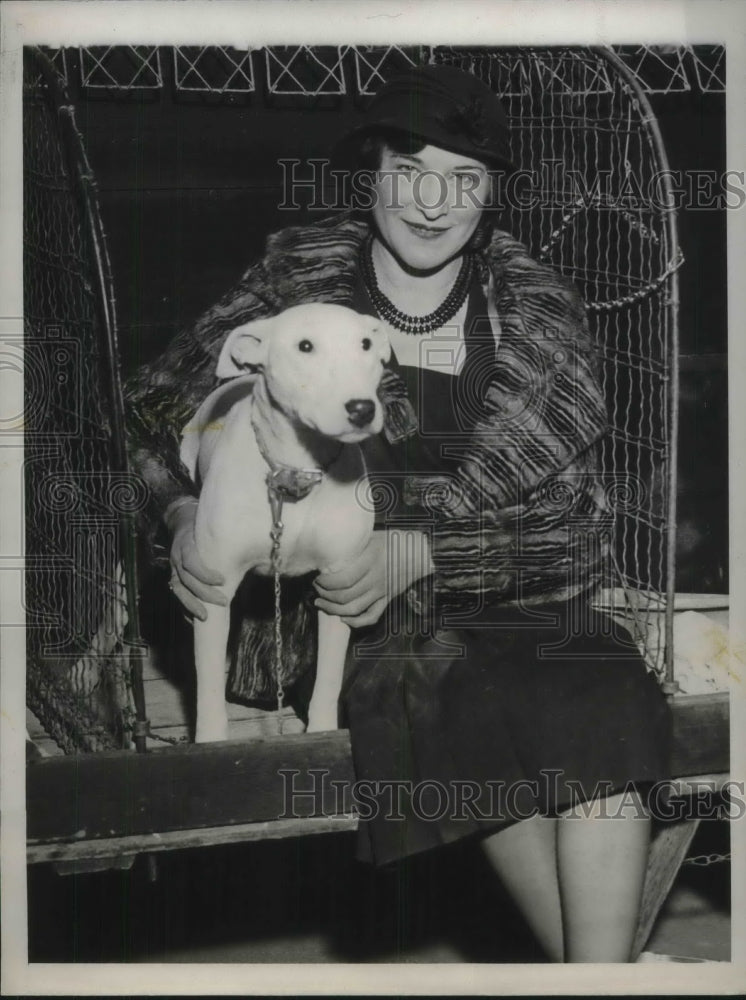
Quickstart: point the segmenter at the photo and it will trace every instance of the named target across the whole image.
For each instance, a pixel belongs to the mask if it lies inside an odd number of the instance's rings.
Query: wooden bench
[[[277,714],[242,705],[229,705],[230,741],[221,744],[190,744],[185,695],[152,656],[145,662],[144,679],[152,737],[146,754],[119,751],[73,756],[60,755],[32,717],[31,734],[47,756],[31,760],[27,767],[27,857],[29,864],[52,862],[60,873],[128,868],[140,854],[354,830],[359,822],[351,806],[349,791],[355,779],[348,731],[308,735],[289,708],[283,714],[283,736],[277,735]],[[679,797],[718,794],[729,773],[729,694],[672,695],[673,731],[672,773]],[[641,952],[700,823],[696,818],[659,824],[652,844],[635,950]],[[314,790],[314,795],[290,797],[293,790]],[[686,598],[680,610],[693,604]]]
[[[345,808],[344,790],[354,781],[348,731],[322,734],[276,736],[215,744],[186,744],[153,750],[143,755],[128,751],[41,758],[27,765],[27,830],[29,863],[54,862],[61,873],[130,867],[137,854],[351,830],[357,826],[357,817]],[[683,794],[718,790],[729,771],[729,698],[727,694],[673,696],[674,741],[673,770]],[[685,819],[663,825],[653,840],[635,950],[641,951],[698,827],[698,820]],[[314,795],[290,797],[291,790],[313,790]]]
[[[286,735],[213,744],[188,744],[159,748],[144,754],[124,750],[76,756],[59,756],[36,759],[27,765],[27,829],[29,862],[82,860],[255,839],[261,836],[294,836],[356,827],[356,817],[344,809],[345,797],[340,791],[354,782],[348,731],[330,733]],[[729,770],[729,697],[722,693],[711,695],[679,695],[672,698],[674,725],[673,775],[694,792],[706,782],[715,789]],[[289,816],[288,796],[293,789],[315,789],[315,799],[296,797],[297,817]],[[294,787],[286,772],[294,772]]]

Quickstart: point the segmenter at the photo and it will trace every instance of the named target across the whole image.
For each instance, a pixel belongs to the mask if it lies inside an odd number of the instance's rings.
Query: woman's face
[[[385,146],[382,153],[380,169],[376,177],[373,216],[380,235],[387,246],[404,265],[415,270],[436,270],[459,254],[477,227],[483,210],[489,199],[491,185],[487,167],[482,162],[429,145],[413,154],[397,153]]]

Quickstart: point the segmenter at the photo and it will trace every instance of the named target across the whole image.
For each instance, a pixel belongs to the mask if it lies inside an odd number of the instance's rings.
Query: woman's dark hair
[[[350,151],[354,170],[372,174],[380,169],[384,150],[403,155],[414,155],[423,149],[428,143],[417,136],[394,129],[379,129],[361,135]],[[479,222],[464,250],[471,252],[478,252],[489,246],[496,223],[499,206],[499,196],[498,181],[494,173],[490,172],[490,192]]]
[[[376,171],[380,169],[383,152],[387,149],[396,154],[407,155],[412,155],[422,150],[427,143],[418,137],[396,130],[381,130],[363,135],[355,152],[356,168],[363,170]]]

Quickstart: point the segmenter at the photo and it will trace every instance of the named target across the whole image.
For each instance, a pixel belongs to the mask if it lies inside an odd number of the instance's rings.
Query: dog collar
[[[322,481],[325,469],[319,468],[297,468],[274,460],[270,455],[266,447],[263,437],[253,419],[252,424],[260,454],[269,467],[269,471],[266,477],[266,481],[270,496],[270,500],[296,502],[301,500],[308,496],[314,487]]]
[[[268,489],[284,500],[293,502],[301,500],[310,494],[311,490],[322,481],[324,473],[322,469],[305,469],[282,465],[268,461],[270,470],[266,478]]]

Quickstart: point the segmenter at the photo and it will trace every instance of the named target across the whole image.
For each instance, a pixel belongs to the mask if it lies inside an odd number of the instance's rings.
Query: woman
[[[356,563],[313,580],[316,607],[344,618],[358,631],[347,664],[342,703],[358,778],[378,783],[377,807],[361,826],[360,856],[384,863],[473,834],[552,961],[629,961],[647,856],[649,825],[641,800],[645,786],[665,777],[669,720],[666,703],[627,636],[591,610],[588,595],[601,578],[609,515],[595,451],[607,423],[581,302],[568,284],[491,223],[495,178],[511,170],[505,112],[488,87],[455,68],[429,66],[386,84],[351,140],[359,166],[375,171],[369,210],[270,236],[265,256],[220,303],[176,339],[159,364],[141,372],[128,390],[132,460],[152,487],[151,523],[162,517],[171,533],[172,590],[192,615],[204,616],[204,602],[223,603],[219,579],[194,552],[194,488],[178,462],[179,431],[214,384],[214,364],[224,337],[237,325],[305,301],[332,301],[380,316],[389,325],[394,357],[382,383],[386,428],[366,449],[380,529]],[[273,683],[260,666],[269,661],[253,608],[241,625],[233,672],[233,689],[247,698],[268,693]],[[312,659],[302,635],[310,616],[303,600],[284,623],[294,633],[287,678],[299,677]]]

